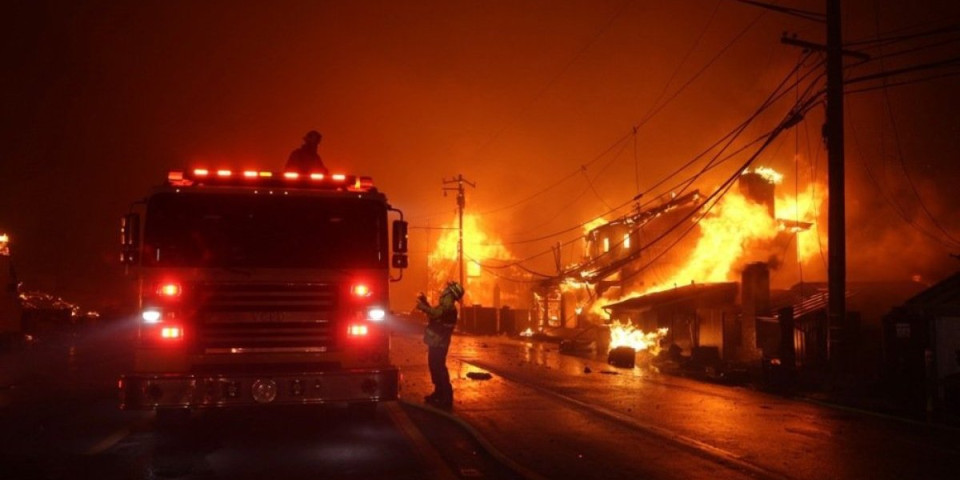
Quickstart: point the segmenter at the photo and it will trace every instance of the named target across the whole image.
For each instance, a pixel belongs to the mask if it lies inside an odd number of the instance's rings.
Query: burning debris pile
[[[668,328],[661,328],[651,332],[645,332],[637,328],[632,323],[622,323],[615,320],[610,326],[610,341],[608,357],[608,363],[621,368],[631,368],[635,365],[637,353],[646,352],[652,357],[659,355],[661,348],[661,342],[668,334]]]
[[[610,326],[611,339],[610,344],[611,349],[622,347],[628,347],[637,352],[646,351],[655,356],[659,354],[661,350],[660,340],[667,336],[668,328],[660,328],[655,331],[649,332],[645,332],[637,328],[632,323],[622,323],[618,321],[614,321]]]

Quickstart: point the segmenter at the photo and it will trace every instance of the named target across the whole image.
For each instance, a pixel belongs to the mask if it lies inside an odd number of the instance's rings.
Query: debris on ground
[[[488,380],[492,379],[492,374],[485,372],[469,372],[465,375],[469,378],[475,380]]]
[[[584,369],[584,373],[587,374],[592,373],[592,368],[591,370],[589,366],[585,366]]]

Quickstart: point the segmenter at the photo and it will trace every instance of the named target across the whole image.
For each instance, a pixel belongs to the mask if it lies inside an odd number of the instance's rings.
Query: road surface
[[[711,384],[662,374],[648,368],[618,369],[605,364],[603,355],[560,355],[556,345],[503,337],[455,336],[448,361],[457,395],[452,413],[422,407],[422,398],[431,388],[418,326],[405,324],[392,336],[393,360],[403,371],[401,401],[383,405],[371,416],[339,406],[324,408],[280,408],[197,413],[185,423],[161,426],[150,412],[128,412],[117,410],[116,376],[129,366],[133,336],[129,324],[122,321],[0,356],[0,478],[197,479],[226,478],[343,478],[347,479],[498,478],[809,479],[954,478],[960,469],[960,433],[956,430],[889,418],[775,396],[745,388]]]

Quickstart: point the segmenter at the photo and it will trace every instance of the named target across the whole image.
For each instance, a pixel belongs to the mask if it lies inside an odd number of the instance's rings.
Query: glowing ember
[[[519,334],[520,336],[525,337],[531,337],[535,334],[534,333],[532,329],[528,327],[528,328]]]
[[[632,348],[637,351],[648,351],[653,355],[659,354],[660,350],[660,340],[666,336],[668,332],[668,328],[661,328],[654,332],[648,333],[636,328],[632,323],[621,323],[615,320],[610,326],[611,339],[610,346],[610,351],[615,348],[624,346]]]

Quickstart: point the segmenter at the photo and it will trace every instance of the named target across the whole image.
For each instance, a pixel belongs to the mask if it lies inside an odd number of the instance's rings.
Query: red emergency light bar
[[[168,172],[167,181],[169,185],[179,187],[202,186],[255,186],[279,188],[296,188],[342,190],[360,192],[366,192],[374,189],[372,177],[340,174],[340,173],[329,175],[317,172],[306,173],[296,172],[279,172],[252,170],[245,170],[241,172],[235,172],[225,169],[212,170],[203,168],[197,168],[190,170],[176,170]]]

